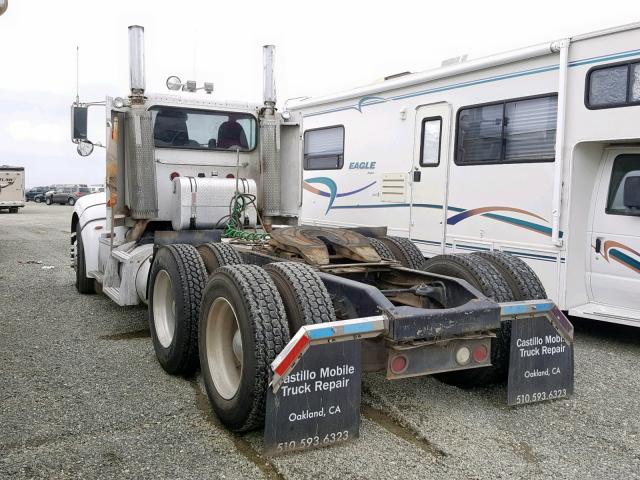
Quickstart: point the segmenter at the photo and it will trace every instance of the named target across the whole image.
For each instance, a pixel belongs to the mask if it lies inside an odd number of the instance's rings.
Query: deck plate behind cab
[[[329,245],[336,255],[359,262],[380,262],[381,258],[372,247],[366,237],[356,232],[344,229],[324,227],[304,226],[298,226],[274,230],[270,235],[270,244],[277,249],[300,255],[306,262],[312,265],[328,265],[330,261]]]

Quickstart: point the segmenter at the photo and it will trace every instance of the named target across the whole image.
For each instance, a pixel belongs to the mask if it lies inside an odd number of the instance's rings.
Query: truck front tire
[[[153,260],[149,277],[149,325],[157,358],[164,370],[171,374],[192,374],[198,366],[198,323],[202,294],[207,278],[205,266],[193,245],[175,244],[161,247],[157,252]]]
[[[439,255],[428,260],[425,265],[424,271],[462,279],[468,282],[486,296],[497,302],[506,302],[515,300],[510,287],[504,277],[490,262],[479,256],[467,254],[454,254],[450,255]],[[490,384],[503,382],[507,376],[509,365],[511,321],[504,321],[491,342],[491,366],[473,369],[448,372],[434,375],[438,380],[463,388],[468,388]]]
[[[234,265],[219,267],[211,277],[204,291],[199,326],[199,347],[202,376],[213,408],[222,423],[232,430],[239,432],[263,427],[270,368],[270,364],[290,340],[284,307],[275,285],[264,269],[254,265]]]
[[[82,238],[80,223],[78,222],[75,228],[76,236],[76,251],[74,256],[76,280],[75,285],[78,292],[82,294],[93,294],[96,292],[95,287],[95,280],[86,276],[86,260]]]

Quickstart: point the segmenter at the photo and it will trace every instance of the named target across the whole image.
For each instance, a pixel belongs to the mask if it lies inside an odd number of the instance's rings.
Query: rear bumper
[[[574,331],[571,324],[551,300],[535,300],[504,303],[500,304],[478,300],[478,309],[461,312],[462,317],[457,319],[447,315],[447,321],[437,327],[430,321],[427,328],[433,328],[428,336],[424,329],[425,317],[432,321],[432,317],[423,315],[426,310],[409,307],[397,308],[416,310],[413,316],[399,316],[387,311],[380,315],[304,326],[292,337],[290,341],[272,363],[271,368],[273,372],[271,386],[276,392],[281,384],[310,346],[335,342],[358,340],[367,338],[384,337],[389,347],[399,342],[409,342],[415,338],[437,340],[455,340],[461,337],[476,334],[483,337],[491,331],[499,328],[501,322],[521,318],[540,317],[547,320],[558,334],[568,343],[573,343]],[[397,331],[403,334],[396,338],[393,332]],[[411,332],[417,333],[414,337],[406,336]],[[460,309],[468,308],[468,304]],[[452,308],[444,310],[450,312]]]

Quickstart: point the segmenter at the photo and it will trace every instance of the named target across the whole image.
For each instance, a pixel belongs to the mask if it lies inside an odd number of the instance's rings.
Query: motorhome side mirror
[[[72,139],[76,141],[81,141],[87,139],[87,129],[88,107],[74,106],[72,108],[71,120],[72,122]]]
[[[625,179],[623,190],[623,203],[626,208],[632,209],[636,209],[639,211],[633,212],[640,216],[640,175],[638,176],[632,176]]]
[[[90,155],[93,151],[94,147],[93,143],[87,140],[80,140],[78,143],[77,148],[77,152],[79,155],[84,157]]]

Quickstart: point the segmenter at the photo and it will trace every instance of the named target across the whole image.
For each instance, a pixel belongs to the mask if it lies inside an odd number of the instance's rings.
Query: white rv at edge
[[[24,167],[16,166],[0,165],[0,209],[8,209],[10,213],[17,213],[19,208],[25,207],[25,184]]]
[[[640,325],[640,23],[564,39],[480,59],[447,64],[439,69],[405,75],[338,94],[289,102],[287,108],[291,115],[302,117],[304,142],[301,223],[328,226],[389,226],[389,234],[410,237],[427,257],[444,253],[501,250],[525,259],[543,281],[549,296],[572,315],[630,325]]]

